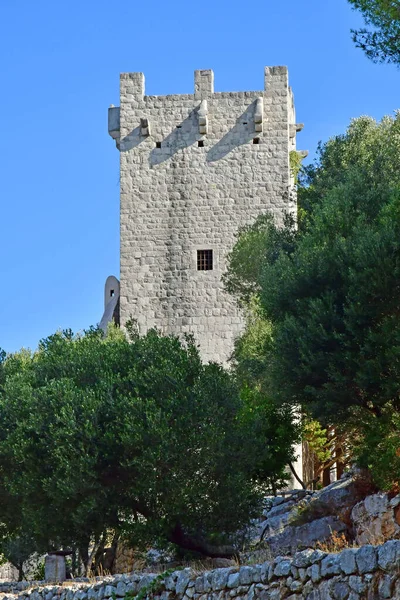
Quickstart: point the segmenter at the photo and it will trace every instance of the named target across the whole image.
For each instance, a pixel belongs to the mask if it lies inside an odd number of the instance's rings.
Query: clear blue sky
[[[121,0],[114,2],[99,0],[2,0],[0,48],[1,64],[0,124],[1,204],[0,233],[2,252],[1,268],[0,347],[12,352],[23,346],[35,348],[39,340],[60,328],[82,329],[98,322],[103,312],[103,284],[108,274],[119,275],[119,156],[114,143],[107,133],[107,109],[110,103],[119,104],[119,73],[123,71],[144,71],[147,94],[192,93],[194,69],[214,68],[216,91],[262,90],[264,65],[287,65],[296,101],[298,121],[306,123],[297,147],[315,152],[317,142],[344,131],[351,118],[366,114],[379,118],[400,107],[400,73],[394,66],[374,65],[351,43],[350,28],[361,24],[361,17],[350,9],[346,0],[299,0],[248,2],[221,0],[191,2],[180,0]]]

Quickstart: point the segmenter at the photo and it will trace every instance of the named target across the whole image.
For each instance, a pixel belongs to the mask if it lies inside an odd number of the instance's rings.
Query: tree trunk
[[[87,558],[87,562],[85,566],[85,576],[89,578],[92,574],[91,569],[92,571],[92,564],[95,557],[102,545],[104,549],[104,545],[106,540],[106,534],[104,534],[98,539],[99,540],[94,542],[92,550],[90,554]]]
[[[290,461],[289,463],[289,467],[293,475],[300,485],[301,485],[302,489],[306,489],[306,485],[300,478],[296,472],[292,463]]]
[[[323,487],[329,486],[331,482],[330,479],[330,471],[331,465],[330,463],[326,463],[324,466],[324,468],[322,474],[322,479]]]
[[[73,548],[73,551],[71,561],[71,573],[72,577],[78,577],[79,553],[76,548]]]
[[[205,556],[212,558],[238,558],[239,554],[237,550],[232,546],[215,546],[209,544],[204,540],[185,534],[180,524],[176,524],[173,530],[170,534],[168,538],[170,542],[175,544],[184,549],[197,552]]]
[[[343,456],[343,450],[341,445],[340,442],[336,445],[335,458],[336,456],[336,474],[338,481],[342,476],[344,471]]]
[[[88,551],[89,541],[87,545],[88,546],[80,546],[79,549],[79,556],[80,560],[84,567],[84,572],[85,576],[87,576],[86,574],[88,570],[89,558],[89,549]]]

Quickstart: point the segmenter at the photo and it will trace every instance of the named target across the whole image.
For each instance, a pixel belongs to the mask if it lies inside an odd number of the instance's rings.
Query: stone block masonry
[[[278,557],[272,561],[257,565],[217,569],[199,574],[188,568],[157,579],[155,574],[134,573],[99,579],[95,581],[68,582],[68,586],[43,585],[26,582],[0,585],[0,592],[5,600],[114,600],[125,597],[128,592],[132,599],[139,594],[143,600],[350,600],[400,599],[400,540],[391,540],[380,546],[367,545],[360,548],[349,548],[337,554],[328,554],[319,550],[306,550],[291,557]]]
[[[221,276],[226,268],[226,256],[232,248],[238,228],[254,221],[258,215],[270,211],[280,223],[286,211],[294,214],[296,203],[289,163],[289,152],[295,148],[296,133],[301,127],[296,125],[292,92],[288,85],[287,67],[266,67],[264,91],[214,92],[214,76],[211,70],[195,71],[194,95],[145,96],[143,73],[122,73],[120,81],[120,106],[109,109],[109,133],[115,139],[120,152],[120,242],[120,318],[122,327],[131,316],[137,321],[140,334],[155,326],[165,334],[192,333],[199,344],[203,359],[225,362],[230,356],[235,338],[243,329],[243,318],[234,300],[222,289]]]

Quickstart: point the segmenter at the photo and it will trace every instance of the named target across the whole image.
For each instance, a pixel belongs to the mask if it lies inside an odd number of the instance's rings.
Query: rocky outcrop
[[[279,534],[266,538],[266,543],[274,556],[281,554],[292,554],[299,550],[307,548],[315,548],[318,543],[329,539],[334,531],[339,533],[348,531],[346,525],[336,517],[328,516],[314,520],[310,523],[299,526],[288,526]]]
[[[400,538],[400,494],[391,499],[386,493],[379,493],[368,496],[362,501],[356,504],[351,513],[351,519],[354,530],[354,540],[357,545],[373,543],[382,543],[389,539]]]
[[[349,534],[349,525],[340,518],[344,514],[349,513],[355,501],[353,492],[354,480],[347,476],[317,492],[302,490],[294,490],[285,497],[267,498],[267,507],[264,513],[265,519],[260,523],[257,533],[260,539],[270,550],[273,555],[292,553],[305,548],[315,548],[319,543],[327,540],[331,537],[333,532]]]
[[[292,553],[305,548],[317,548],[321,543],[330,542],[333,534],[345,534],[346,538],[357,546],[367,544],[379,544],[391,539],[400,539],[400,494],[394,497],[384,493],[374,493],[363,498],[370,485],[369,479],[363,479],[358,473],[355,477],[347,473],[342,479],[319,491],[313,492],[302,490],[294,490],[283,497],[271,497],[266,499],[266,507],[264,511],[264,518],[258,525],[253,540],[263,542],[264,546],[268,547],[273,555]]]
[[[343,478],[331,484],[314,494],[314,499],[316,499],[322,504],[329,508],[332,512],[336,511],[336,513],[348,507],[354,499],[354,487],[355,483],[353,478],[350,474],[346,474]]]

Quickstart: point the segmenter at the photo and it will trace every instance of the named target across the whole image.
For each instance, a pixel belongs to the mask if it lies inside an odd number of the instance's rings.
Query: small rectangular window
[[[206,250],[198,250],[197,253],[197,270],[212,270],[213,268],[213,252],[210,248]]]
[[[156,148],[161,148],[161,142],[156,142]]]
[[[203,140],[199,140],[198,143],[198,147],[204,147],[204,142]]]
[[[255,137],[257,138],[253,138],[253,144],[259,144],[259,140],[260,142],[259,138]]]

